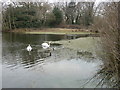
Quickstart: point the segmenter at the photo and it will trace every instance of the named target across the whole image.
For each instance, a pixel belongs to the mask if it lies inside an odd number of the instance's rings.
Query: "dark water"
[[[84,85],[90,78],[94,76],[94,75],[97,71],[101,62],[95,58],[92,62],[82,58],[82,59],[78,56],[75,50],[72,50],[68,48],[63,48],[62,45],[51,45],[51,51],[46,51],[42,49],[41,44],[45,41],[54,41],[70,39],[74,39],[76,38],[72,36],[60,35],[31,35],[23,34],[7,33],[3,33],[2,36],[2,56],[3,80],[2,84],[3,88],[51,88],[70,88],[89,87],[95,87],[96,82],[94,82]],[[30,43],[33,49],[30,53],[30,54],[26,51],[26,47],[27,47]],[[51,52],[51,57],[50,55]]]

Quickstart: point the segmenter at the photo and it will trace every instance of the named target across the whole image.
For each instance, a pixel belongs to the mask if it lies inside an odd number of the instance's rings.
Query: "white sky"
[[[68,2],[72,1],[81,2],[90,2],[94,1],[99,2],[116,2],[120,1],[120,0],[0,0],[0,2],[11,2],[9,1],[18,2],[16,1],[23,2],[33,1],[36,2],[47,2],[45,1],[52,2]]]

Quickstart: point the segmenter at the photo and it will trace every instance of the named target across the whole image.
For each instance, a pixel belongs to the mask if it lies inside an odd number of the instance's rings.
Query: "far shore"
[[[12,32],[17,33],[30,34],[96,34],[92,32],[89,31],[91,30],[85,29],[75,29],[61,28],[47,28],[37,29],[33,28],[27,29],[29,28],[25,29],[26,28],[22,29],[23,28],[19,29],[15,29],[8,32]]]

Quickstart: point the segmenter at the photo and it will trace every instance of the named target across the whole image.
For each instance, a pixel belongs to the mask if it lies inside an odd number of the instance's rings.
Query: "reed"
[[[118,17],[119,13],[118,12],[119,2],[111,2],[107,3],[101,3],[102,7],[103,6],[101,15],[95,17],[97,17],[94,22],[93,29],[98,30],[98,31],[100,35],[100,41],[99,43],[101,47],[98,48],[101,48],[101,53],[97,55],[102,59],[103,63],[103,66],[102,64],[101,68],[97,74],[97,75],[95,76],[100,78],[100,82],[96,85],[99,86],[101,85],[101,87],[106,85],[106,87],[113,87],[120,88],[120,78],[119,80],[120,74],[120,53],[119,49],[120,47],[120,43],[119,39],[120,41],[119,26],[118,22],[119,20],[119,15]]]

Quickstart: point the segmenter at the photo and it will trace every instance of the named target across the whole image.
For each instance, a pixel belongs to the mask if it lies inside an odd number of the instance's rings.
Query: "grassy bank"
[[[46,28],[42,29],[18,29],[11,31],[17,33],[31,34],[93,34],[95,33],[89,32],[87,31],[89,30],[81,29],[74,29],[60,28]]]
[[[99,37],[94,37],[96,38],[90,37],[84,37],[86,38],[81,38],[70,40],[66,40],[56,41],[52,41],[52,43],[56,43],[61,44],[66,48],[69,48],[75,50],[80,50],[94,52],[95,50],[95,49],[97,42],[99,39]]]

